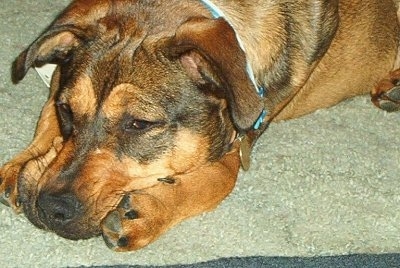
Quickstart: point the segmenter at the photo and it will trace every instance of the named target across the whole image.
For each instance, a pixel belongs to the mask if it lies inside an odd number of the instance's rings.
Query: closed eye
[[[73,129],[73,113],[71,107],[66,103],[60,101],[56,101],[56,108],[57,114],[59,121],[61,133],[65,141],[67,139],[71,136]]]
[[[122,127],[123,131],[129,133],[139,131],[144,131],[149,129],[157,125],[160,125],[160,122],[153,122],[145,120],[128,117],[123,120]]]

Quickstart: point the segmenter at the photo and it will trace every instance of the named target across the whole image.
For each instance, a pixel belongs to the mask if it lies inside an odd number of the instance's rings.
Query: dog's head
[[[223,19],[215,20],[203,17],[194,9],[185,6],[178,12],[166,2],[160,7],[149,5],[143,6],[135,1],[75,1],[45,32],[16,59],[13,68],[13,82],[19,82],[31,67],[55,62],[58,66],[52,82],[51,101],[54,105],[54,121],[50,115],[48,123],[59,130],[63,142],[54,145],[47,154],[28,166],[19,186],[25,213],[31,221],[40,227],[50,229],[62,236],[73,239],[85,238],[100,234],[99,222],[115,207],[125,192],[149,186],[160,178],[166,178],[199,170],[208,163],[218,160],[230,150],[236,133],[245,131],[250,128],[262,110],[262,104],[246,72],[246,59],[237,42],[234,31]]]

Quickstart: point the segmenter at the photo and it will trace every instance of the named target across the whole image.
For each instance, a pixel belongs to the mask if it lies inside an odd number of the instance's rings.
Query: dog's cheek
[[[182,130],[177,133],[175,141],[175,147],[172,153],[170,160],[170,165],[173,170],[177,173],[182,173],[195,168],[203,164],[208,161],[211,143],[209,138],[195,133],[188,130]]]
[[[169,152],[165,152],[163,156],[147,163],[140,163],[129,157],[125,156],[121,158],[117,158],[114,152],[107,150],[98,150],[89,155],[78,176],[74,180],[72,188],[77,197],[85,203],[87,213],[95,221],[100,221],[112,208],[116,206],[122,197],[124,192],[144,189],[152,186],[158,182],[157,179],[184,173],[195,169],[206,163],[209,156],[209,148],[210,144],[207,138],[194,133],[189,130],[183,130],[178,132],[174,140],[174,146]]]
[[[167,176],[173,172],[167,168],[165,159],[158,160],[151,164],[141,164],[133,159],[126,157],[118,158],[114,152],[104,149],[100,149],[88,156],[87,160],[83,167],[74,181],[73,186],[73,190],[80,200],[85,200],[89,213],[97,215],[95,217],[99,219],[106,215],[110,209],[116,206],[122,197],[124,193],[135,190],[138,190],[150,187],[158,182],[157,178]]]

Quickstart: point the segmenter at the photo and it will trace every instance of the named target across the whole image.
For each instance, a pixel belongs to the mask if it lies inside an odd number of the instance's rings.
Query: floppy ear
[[[82,43],[93,37],[99,29],[96,23],[99,19],[105,16],[109,7],[109,3],[105,0],[75,0],[55,19],[48,29],[45,30],[31,45],[17,57],[13,63],[12,70],[12,82],[17,83],[23,79],[30,67],[45,65],[47,63],[53,63],[58,64],[68,59],[74,49]]]
[[[69,29],[71,27],[58,27],[54,29],[51,28],[42,35],[17,57],[13,63],[12,70],[12,82],[17,83],[23,79],[29,69],[34,66],[40,66],[49,63],[53,63],[57,64],[67,59],[73,49],[80,44],[80,40],[76,33],[73,33],[77,30]]]
[[[246,55],[240,47],[234,31],[230,25],[223,19],[194,18],[186,22],[179,27],[174,37],[167,41],[166,50],[167,57],[172,58],[179,59],[183,67],[191,78],[198,84],[203,84],[207,82],[211,82],[218,86],[218,90],[223,90],[228,100],[233,122],[239,130],[245,130],[251,128],[263,109],[263,104],[261,99],[258,95],[255,86],[249,78],[246,68]]]

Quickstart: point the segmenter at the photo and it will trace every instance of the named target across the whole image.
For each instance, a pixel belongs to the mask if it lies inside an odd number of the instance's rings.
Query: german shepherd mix
[[[240,165],[248,169],[251,147],[271,121],[290,119],[336,104],[346,98],[371,92],[373,103],[386,111],[400,110],[400,76],[398,54],[399,38],[398,1],[388,0],[110,0],[76,0],[70,4],[32,44],[16,58],[12,70],[12,78],[15,83],[23,79],[29,68],[51,63],[58,65],[52,80],[49,99],[43,108],[34,139],[30,146],[0,169],[2,201],[18,212],[23,212],[33,224],[69,239],[84,239],[102,234],[107,245],[117,251],[135,250],[147,245],[183,219],[214,208],[233,190]]]

